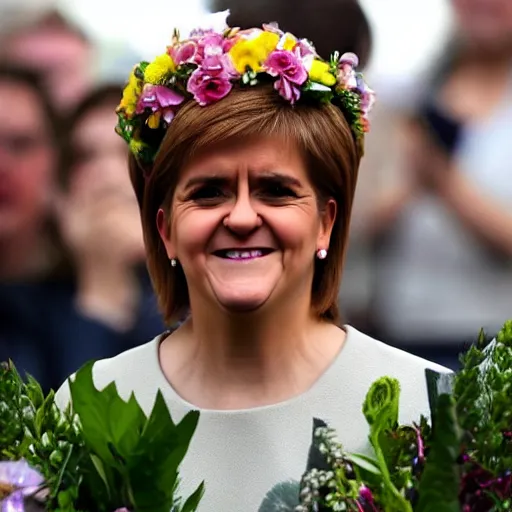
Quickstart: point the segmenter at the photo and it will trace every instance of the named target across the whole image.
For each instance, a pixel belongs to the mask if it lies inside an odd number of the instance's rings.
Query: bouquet
[[[375,456],[346,453],[334,430],[324,423],[316,425],[310,461],[301,481],[300,504],[296,512],[355,511],[360,512],[512,512],[512,321],[508,321],[493,341],[480,332],[478,342],[461,357],[462,370],[454,375],[426,371],[432,420],[430,425],[424,417],[412,425],[400,425],[397,420],[400,390],[399,381],[384,376],[372,384],[363,405],[363,412],[369,425],[369,439]]]
[[[198,412],[190,412],[177,425],[173,421],[162,396],[159,392],[152,411],[147,418],[132,394],[127,402],[120,398],[113,383],[100,392],[93,385],[92,362],[84,366],[69,383],[73,406],[62,412],[56,405],[53,391],[44,396],[38,383],[30,376],[25,384],[12,364],[8,363],[0,367],[0,512],[46,511],[57,512],[127,512],[131,511],[172,512],[195,512],[203,493],[203,484],[185,501],[179,494],[179,466],[186,454],[199,419]]]
[[[410,426],[398,423],[400,384],[386,375],[372,384],[362,405],[369,427],[369,439],[374,452],[372,456],[345,452],[333,429],[323,422],[317,421],[307,469],[302,478],[295,512],[327,512],[331,511],[384,512],[511,512],[512,506],[512,324],[510,320],[492,341],[481,332],[478,342],[461,357],[462,370],[455,375],[443,375],[427,370],[432,422],[423,417]],[[114,383],[100,392],[94,386],[91,362],[84,366],[69,383],[73,407],[62,411],[55,404],[53,391],[44,396],[38,383],[29,376],[25,383],[12,364],[0,366],[0,512],[40,511],[57,512],[192,512],[198,509],[204,490],[202,483],[186,500],[179,493],[179,467],[185,456],[199,420],[199,412],[190,412],[177,424],[173,422],[162,395],[158,393],[152,412],[147,418],[132,394],[128,402],[119,397]]]

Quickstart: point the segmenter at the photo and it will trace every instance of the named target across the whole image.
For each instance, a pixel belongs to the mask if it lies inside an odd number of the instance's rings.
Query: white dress
[[[346,326],[347,335],[345,344],[334,362],[307,392],[288,401],[269,406],[237,411],[202,410],[197,430],[180,471],[182,495],[188,497],[204,480],[205,494],[199,508],[199,512],[291,512],[298,503],[298,483],[306,468],[308,453],[311,444],[314,418],[320,419],[337,429],[341,441],[349,452],[368,452],[368,427],[362,412],[362,403],[373,380],[385,375],[397,378],[401,382],[400,421],[407,423],[418,421],[421,415],[430,416],[425,374],[426,367],[445,374],[450,371],[440,366],[386,345]],[[146,414],[150,413],[158,388],[162,391],[174,421],[179,421],[186,413],[195,408],[180,398],[167,381],[159,365],[158,349],[161,336],[146,344],[123,353],[114,358],[97,362],[94,367],[95,386],[100,389],[114,381],[121,396],[127,400],[132,391]],[[57,394],[57,403],[62,407],[68,403],[69,397],[68,385],[64,385]]]

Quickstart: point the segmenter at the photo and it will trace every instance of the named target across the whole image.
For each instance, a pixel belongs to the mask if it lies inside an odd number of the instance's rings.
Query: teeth
[[[229,259],[246,259],[260,257],[262,256],[262,251],[258,250],[254,250],[250,251],[227,251],[225,256]]]

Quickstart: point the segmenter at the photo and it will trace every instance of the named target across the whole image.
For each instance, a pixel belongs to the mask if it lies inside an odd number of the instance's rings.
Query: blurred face
[[[499,48],[512,44],[512,2],[509,0],[452,0],[458,22],[463,32],[470,42],[477,44],[484,48]]]
[[[91,51],[89,45],[74,34],[61,30],[47,28],[20,35],[12,39],[4,50],[8,55],[9,59],[40,72],[45,78],[47,87],[52,95],[56,105],[65,110],[71,107],[79,101],[88,90],[90,83],[90,65]]]
[[[72,173],[72,179],[101,181],[107,183],[125,194],[127,190],[132,198],[133,194],[127,168],[127,152],[126,143],[114,132],[117,121],[115,106],[105,105],[96,108],[87,113],[75,127],[71,141],[75,158]]]
[[[145,255],[139,209],[131,184],[127,164],[127,148],[125,143],[115,132],[116,116],[114,112],[115,106],[106,104],[92,109],[75,125],[71,138],[74,159],[70,171],[69,187],[61,197],[60,220],[61,231],[65,242],[81,261],[86,259],[106,267],[106,258],[118,269],[141,262]]]
[[[202,300],[232,312],[252,311],[282,301],[310,295],[316,250],[328,248],[336,207],[334,201],[329,201],[323,214],[319,212],[316,194],[309,180],[303,159],[295,147],[277,139],[259,139],[235,145],[221,146],[197,156],[182,171],[173,199],[170,230],[165,214],[160,210],[158,218],[158,227],[169,257],[178,259],[185,273],[192,305]]]
[[[13,236],[39,225],[47,217],[50,195],[54,177],[55,153],[43,111],[39,104],[37,95],[29,88],[17,82],[0,81],[0,238]]]

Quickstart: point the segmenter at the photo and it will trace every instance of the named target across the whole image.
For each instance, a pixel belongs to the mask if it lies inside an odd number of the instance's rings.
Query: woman
[[[79,311],[88,318],[94,319],[122,338],[103,345],[117,345],[123,349],[139,344],[143,339],[156,334],[162,327],[145,267],[145,254],[137,202],[126,171],[127,151],[126,144],[115,134],[116,116],[114,110],[118,102],[122,88],[115,84],[105,84],[97,88],[84,98],[67,120],[66,131],[59,174],[60,196],[59,220],[64,241],[72,254],[76,284],[76,296],[74,301]]]
[[[55,156],[60,155],[60,165],[54,165],[51,181],[55,207],[47,215],[51,214],[67,257],[56,269],[28,282],[5,283],[0,289],[0,346],[2,359],[12,359],[20,370],[26,371],[36,377],[45,390],[56,387],[76,368],[88,360],[109,357],[141,344],[162,331],[164,327],[144,264],[144,249],[137,203],[126,171],[127,147],[115,133],[116,116],[114,112],[122,87],[114,85],[103,85],[87,95],[65,121],[60,151],[55,150]],[[34,183],[38,170],[34,165]]]
[[[48,348],[40,336],[40,309],[33,305],[41,302],[40,283],[56,272],[62,261],[62,255],[55,225],[52,221],[51,208],[58,155],[58,143],[60,131],[60,123],[38,75],[20,66],[0,64],[0,359],[12,358],[23,368],[44,381],[48,372],[52,372],[52,358],[48,356]]]
[[[136,66],[121,102],[119,130],[132,149],[131,176],[140,205],[150,272],[162,309],[168,322],[189,311],[189,316],[178,329],[159,336],[146,345],[94,365],[95,383],[100,389],[113,380],[123,397],[133,392],[148,413],[160,388],[176,419],[192,409],[202,410],[198,429],[182,469],[182,491],[187,493],[205,479],[206,491],[200,511],[274,510],[280,497],[270,491],[280,482],[299,479],[305,468],[314,418],[322,418],[338,429],[347,450],[367,450],[367,428],[360,406],[372,381],[385,374],[398,377],[403,387],[401,418],[407,422],[429,413],[424,368],[444,369],[374,341],[350,327],[338,327],[337,296],[364,129],[373,95],[354,71],[357,59],[353,53],[335,57],[332,66],[318,59],[310,44],[270,25],[261,30],[194,31],[187,42],[176,37],[168,52],[148,65]],[[66,385],[58,393],[59,404],[66,405],[69,397]]]
[[[403,125],[406,138],[397,153],[404,157],[403,173],[395,187],[375,187],[375,175],[361,196],[361,203],[368,207],[366,225],[382,242],[377,253],[373,308],[377,336],[396,346],[455,368],[462,348],[473,341],[482,326],[491,336],[499,330],[512,309],[512,227],[510,166],[512,147],[509,142],[512,131],[512,4],[507,0],[484,2],[477,0],[452,0],[458,26],[453,44],[446,50],[442,65],[432,79],[421,103]],[[387,145],[377,164],[385,171],[385,163],[393,153]]]

